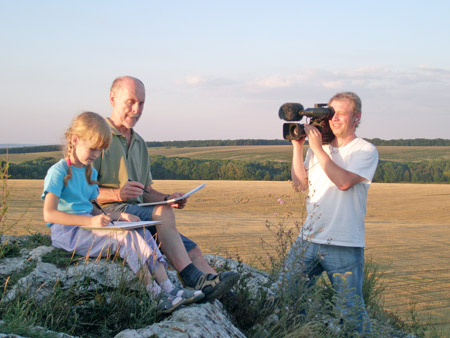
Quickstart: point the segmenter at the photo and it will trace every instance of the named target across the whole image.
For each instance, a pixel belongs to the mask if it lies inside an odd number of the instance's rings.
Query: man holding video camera
[[[361,118],[361,99],[353,92],[342,92],[332,97],[327,105],[334,109],[334,115],[329,121],[330,127],[335,137],[330,144],[322,145],[322,133],[312,124],[304,126],[309,142],[309,147],[305,160],[303,158],[304,136],[299,140],[292,140],[293,148],[293,156],[291,174],[294,187],[302,191],[309,189],[307,201],[307,217],[299,236],[288,254],[285,267],[288,286],[293,287],[299,282],[302,275],[307,277],[308,283],[311,287],[324,270],[327,274],[334,288],[343,301],[339,306],[341,312],[359,332],[370,330],[370,325],[365,308],[362,292],[365,237],[365,221],[367,193],[378,163],[378,152],[373,145],[356,136],[355,132]]]
[[[181,197],[181,193],[165,194],[154,189],[150,167],[150,163],[147,146],[144,141],[133,129],[142,115],[145,101],[145,86],[139,79],[129,76],[123,76],[115,79],[111,87],[109,97],[112,108],[112,114],[107,121],[112,131],[112,142],[108,150],[104,150],[99,158],[94,162],[94,166],[98,172],[98,179],[100,190],[98,200],[105,210],[125,212],[136,215],[145,221],[155,220],[162,223],[150,229],[160,244],[161,250],[178,272],[186,286],[205,293],[205,299],[213,299],[228,292],[240,277],[239,273],[232,271],[225,271],[217,274],[207,262],[197,244],[178,232],[173,208],[181,209],[185,207],[186,199],[173,203],[154,206],[139,206],[140,203],[165,201],[169,199]]]

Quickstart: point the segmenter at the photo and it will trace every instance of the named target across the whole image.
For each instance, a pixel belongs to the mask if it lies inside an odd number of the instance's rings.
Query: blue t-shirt
[[[99,193],[98,185],[92,185],[88,184],[85,174],[85,168],[77,168],[72,165],[72,177],[68,182],[67,186],[64,186],[64,178],[68,172],[68,166],[65,160],[62,159],[48,170],[44,183],[44,190],[41,198],[44,200],[47,193],[52,193],[59,197],[58,210],[69,213],[74,214],[92,213],[93,207],[91,200],[96,199]],[[92,170],[91,180],[97,180],[97,172],[94,167]]]

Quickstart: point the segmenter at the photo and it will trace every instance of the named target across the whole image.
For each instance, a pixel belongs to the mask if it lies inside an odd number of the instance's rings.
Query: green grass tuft
[[[23,332],[31,327],[40,326],[56,332],[64,332],[68,334],[85,337],[101,337],[112,336],[126,329],[140,328],[153,324],[156,320],[158,315],[154,302],[143,288],[135,290],[130,289],[129,285],[124,281],[120,281],[117,288],[96,286],[88,280],[79,279],[78,283],[69,287],[65,287],[58,281],[53,287],[51,295],[45,299],[39,301],[33,297],[25,290],[10,303],[0,302],[0,316],[4,321],[11,332]]]
[[[71,265],[73,265],[79,262],[79,256],[75,256],[71,253],[64,250],[55,248],[51,251],[47,253],[42,256],[42,262],[54,264],[55,265],[59,268],[65,268]]]
[[[48,235],[36,233],[37,234],[30,235],[25,237],[23,241],[19,244],[23,247],[30,250],[36,248],[40,246],[50,246],[52,245],[50,236]]]
[[[0,260],[3,258],[7,258],[16,257],[20,256],[20,246],[16,243],[10,243],[7,242],[0,244]]]

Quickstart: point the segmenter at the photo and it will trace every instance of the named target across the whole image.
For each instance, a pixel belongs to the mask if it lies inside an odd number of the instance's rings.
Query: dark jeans
[[[299,237],[292,247],[286,259],[285,268],[286,279],[289,287],[295,287],[295,281],[299,274],[307,275],[311,286],[312,286],[317,278],[325,271],[338,295],[338,308],[348,318],[356,322],[358,331],[361,332],[369,332],[371,327],[365,308],[362,291],[364,273],[363,269],[364,265],[364,248],[356,247],[346,247],[312,243]]]

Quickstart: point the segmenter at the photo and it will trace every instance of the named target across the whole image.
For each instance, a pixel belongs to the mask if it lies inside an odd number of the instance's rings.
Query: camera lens
[[[292,124],[294,125],[291,125],[290,135],[297,138],[299,136],[298,129],[298,125],[296,124]]]
[[[306,135],[304,131],[304,128],[302,124],[292,123],[287,123],[283,124],[283,138],[287,140],[298,140]]]

